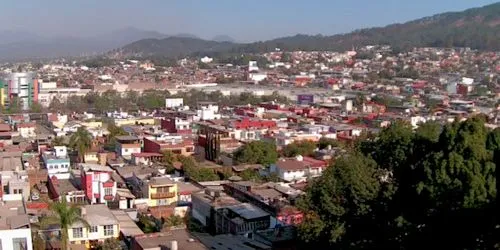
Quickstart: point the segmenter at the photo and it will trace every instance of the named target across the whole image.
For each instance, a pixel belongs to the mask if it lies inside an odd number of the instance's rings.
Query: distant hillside
[[[176,57],[196,53],[201,51],[212,52],[225,51],[233,48],[235,44],[228,42],[220,42],[204,40],[198,38],[182,37],[169,37],[164,39],[144,39],[125,46],[119,50],[123,55],[132,56],[157,56]]]
[[[218,35],[216,36],[211,39],[212,41],[221,42],[229,42],[234,43],[237,41],[231,37],[227,35]]]
[[[215,53],[255,53],[272,51],[278,48],[285,50],[333,50],[342,51],[354,47],[373,44],[386,44],[391,45],[397,49],[409,49],[413,47],[470,47],[485,50],[500,50],[500,2],[482,7],[470,9],[460,12],[452,12],[440,14],[400,24],[394,24],[384,27],[361,29],[350,33],[327,36],[318,35],[314,36],[306,35],[298,35],[260,42],[244,44],[210,41],[198,39],[184,40],[177,38],[169,38],[161,40],[154,40],[148,39],[135,42],[122,48],[122,52],[126,54],[168,56],[176,56],[192,54]]]
[[[257,52],[271,50],[278,47],[287,50],[318,50],[322,49],[337,50],[345,50],[357,46],[373,44],[388,44],[394,47],[405,49],[413,47],[433,46],[434,47],[470,47],[478,49],[493,50],[500,50],[500,2],[479,8],[469,9],[462,12],[452,12],[440,14],[412,21],[402,24],[393,24],[385,27],[361,29],[350,33],[331,36],[314,36],[300,35],[244,45],[235,49],[239,52]]]

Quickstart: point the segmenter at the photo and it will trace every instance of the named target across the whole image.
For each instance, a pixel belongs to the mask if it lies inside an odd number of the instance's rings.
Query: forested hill
[[[383,27],[362,29],[349,33],[330,36],[322,36],[298,35],[260,42],[244,44],[210,41],[192,38],[193,39],[170,38],[161,40],[157,39],[148,39],[137,41],[118,50],[124,55],[137,55],[176,56],[206,53],[210,54],[225,53],[255,53],[273,51],[276,47],[285,50],[337,50],[342,51],[354,47],[373,44],[386,44],[391,45],[397,49],[406,49],[414,47],[470,47],[485,50],[500,50],[500,2],[478,8],[470,9],[460,12],[452,12],[439,14],[400,24],[394,24]]]

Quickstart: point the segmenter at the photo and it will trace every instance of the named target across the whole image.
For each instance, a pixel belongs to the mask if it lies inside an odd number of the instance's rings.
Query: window
[[[167,200],[165,199],[162,199],[158,200],[158,205],[163,206],[164,205],[168,205]]]
[[[157,190],[158,193],[168,193],[169,191],[169,187],[158,187]]]
[[[127,153],[128,153],[128,149],[125,149],[124,152]]]
[[[13,249],[16,250],[27,250],[27,239],[25,238],[13,238]]]
[[[114,233],[113,229],[113,225],[105,225],[104,228],[104,235],[107,236],[112,236]]]
[[[72,229],[73,233],[73,238],[83,238],[83,228],[74,228]]]
[[[89,230],[90,233],[94,233],[98,232],[98,226],[90,226],[90,230],[89,228],[90,232]]]
[[[112,188],[104,188],[104,192],[105,194],[103,195],[113,195],[113,193]]]

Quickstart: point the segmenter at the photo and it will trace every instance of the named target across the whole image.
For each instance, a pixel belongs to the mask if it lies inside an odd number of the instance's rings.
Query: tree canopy
[[[299,207],[305,212],[305,222],[299,226],[299,237],[309,248],[364,249],[421,249],[437,247],[448,249],[493,249],[499,246],[498,218],[496,167],[500,138],[498,129],[491,131],[485,127],[483,117],[474,117],[462,122],[457,121],[443,126],[433,122],[421,125],[417,130],[413,131],[410,125],[403,122],[396,122],[381,131],[377,137],[362,142],[345,156],[338,159],[324,173],[321,177],[313,181],[299,202]]]
[[[278,158],[278,154],[277,153],[275,144],[263,141],[253,141],[242,146],[239,150],[235,152],[234,159],[239,164],[245,163],[246,164],[261,164],[267,166],[276,162]]]

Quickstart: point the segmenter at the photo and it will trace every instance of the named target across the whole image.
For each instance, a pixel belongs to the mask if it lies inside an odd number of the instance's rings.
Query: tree
[[[339,146],[340,144],[340,142],[334,139],[329,138],[325,137],[321,137],[318,143],[318,148],[320,149],[324,149],[328,147],[328,146],[335,147]]]
[[[305,219],[299,226],[299,237],[308,244],[310,248],[329,249],[334,246],[341,248],[354,248],[359,249],[369,246],[378,236],[372,233],[376,224],[372,214],[381,190],[381,182],[378,175],[376,162],[360,153],[355,152],[345,157],[338,159],[334,165],[326,170],[321,177],[314,181],[307,191],[305,196],[299,200],[299,207],[305,212]]]
[[[175,215],[171,215],[165,219],[165,224],[163,224],[167,227],[176,227],[181,225],[184,224],[184,219],[183,221],[182,217]]]
[[[83,218],[81,216],[81,211],[79,207],[67,203],[65,197],[59,202],[51,203],[50,208],[52,215],[41,218],[42,226],[56,225],[60,226],[61,230],[61,239],[62,243],[61,245],[63,250],[68,249],[68,230],[76,223],[80,223],[87,227],[89,226],[88,222]]]
[[[63,137],[57,136],[53,138],[51,142],[52,147],[57,146],[64,146],[65,144],[65,138]]]
[[[43,112],[44,109],[42,105],[37,102],[33,102],[31,105],[30,110],[32,113],[39,113]]]
[[[33,243],[33,249],[36,250],[45,250],[46,248],[46,243],[42,238],[38,232],[34,232],[36,233],[32,233]]]
[[[105,147],[107,149],[112,151],[115,149],[117,141],[116,140],[116,136],[121,136],[130,134],[128,133],[121,127],[117,126],[116,126],[113,122],[107,124],[107,129],[109,133],[107,136],[107,141]]]
[[[104,242],[99,244],[97,248],[97,249],[102,250],[122,250],[122,245],[121,247],[120,241],[114,238],[109,238],[104,241]]]
[[[316,143],[315,143],[311,141],[298,141],[300,142],[295,142],[285,146],[282,151],[283,155],[287,157],[294,157],[299,155],[304,156],[310,156],[314,155],[314,151],[315,151],[317,147]]]
[[[254,141],[244,145],[240,149],[236,151],[234,155],[235,161],[239,164],[243,163],[250,164],[261,164],[267,166],[276,162],[278,158],[278,155],[275,144],[267,142],[261,141]]]
[[[255,181],[257,182],[262,180],[262,178],[260,174],[257,170],[251,169],[246,169],[240,173],[239,176],[243,179],[241,180],[248,181]]]
[[[79,127],[75,133],[71,135],[69,142],[70,147],[71,147],[78,152],[78,154],[80,162],[84,162],[84,157],[85,155],[91,147],[92,145],[92,135],[83,127]]]

